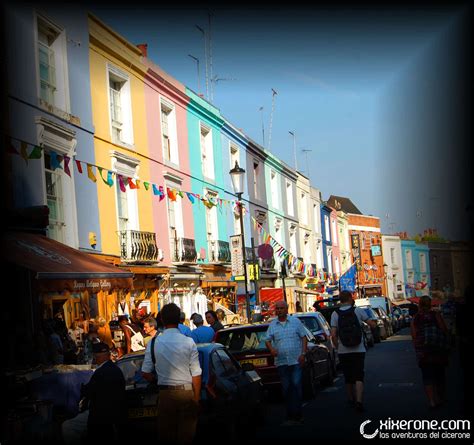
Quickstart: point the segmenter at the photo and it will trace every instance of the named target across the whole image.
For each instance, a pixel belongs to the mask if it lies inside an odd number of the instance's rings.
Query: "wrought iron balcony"
[[[197,262],[197,253],[195,245],[195,240],[186,238],[171,238],[171,254],[172,262],[195,263]]]
[[[120,231],[120,237],[121,259],[123,262],[136,263],[155,263],[159,262],[159,250],[156,243],[156,234],[151,232],[147,232],[131,230]]]
[[[219,240],[208,240],[209,262],[214,263],[218,262],[221,263],[231,263],[231,258],[230,247],[228,242]]]

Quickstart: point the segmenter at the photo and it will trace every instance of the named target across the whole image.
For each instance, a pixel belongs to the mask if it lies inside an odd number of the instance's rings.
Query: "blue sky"
[[[453,159],[461,159],[465,154],[459,143],[454,148],[438,142],[443,139],[450,140],[460,129],[449,120],[455,112],[461,117],[462,109],[447,110],[455,105],[451,96],[461,95],[465,80],[459,77],[454,85],[453,78],[463,70],[463,4],[438,7],[383,9],[358,8],[306,9],[212,9],[211,22],[213,75],[220,79],[214,85],[213,103],[228,120],[262,145],[262,113],[266,147],[268,147],[270,117],[272,106],[272,88],[276,90],[270,150],[288,164],[294,166],[292,130],[296,135],[298,169],[307,174],[326,200],[331,194],[349,197],[364,213],[380,216],[384,232],[407,230],[413,235],[428,227],[438,227],[442,234],[451,239],[467,238],[466,223],[455,224],[443,215],[463,212],[469,198],[465,192],[463,162],[450,168],[458,172],[447,187],[436,178]],[[208,31],[208,10],[199,8],[182,10],[152,8],[122,9],[95,5],[89,9],[133,44],[148,43],[148,57],[194,91],[206,94],[205,76],[204,39],[196,25]],[[187,54],[200,58],[200,92],[196,64]],[[308,149],[308,166],[302,149]]]

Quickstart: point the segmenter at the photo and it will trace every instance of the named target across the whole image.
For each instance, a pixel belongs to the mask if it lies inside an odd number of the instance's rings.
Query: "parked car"
[[[374,336],[371,328],[367,323],[363,321],[362,326],[365,342],[366,347],[373,347],[375,344]]]
[[[274,362],[274,358],[265,345],[265,340],[269,322],[248,324],[224,329],[217,331],[215,341],[225,346],[229,351],[244,367],[249,366],[255,369],[260,376],[264,386],[269,390],[280,388],[280,378]],[[308,329],[304,327],[308,341],[308,349],[303,370],[303,390],[305,398],[314,397],[319,383],[332,384],[335,376],[334,367],[331,357],[331,353],[325,345],[323,339],[315,337]]]
[[[332,362],[334,369],[335,374],[336,372],[336,368],[339,363],[339,358],[337,352],[337,350],[334,346],[331,336],[331,330],[329,324],[324,317],[320,312],[297,312],[292,315],[300,319],[305,326],[312,334],[316,337],[320,336],[323,344],[327,347],[331,354]]]
[[[384,324],[385,329],[387,336],[387,338],[393,335],[392,321],[385,311],[380,307],[378,307],[373,308],[373,309],[382,320]]]
[[[413,318],[412,314],[410,312],[410,308],[401,308],[402,311],[405,316],[405,326],[410,326],[411,322]]]
[[[256,371],[244,371],[240,365],[221,344],[215,343],[197,345],[200,364],[202,369],[201,406],[198,427],[198,433],[210,426],[214,428],[222,428],[233,437],[240,430],[248,431],[263,420],[262,409],[263,391],[261,379]],[[141,369],[144,358],[144,350],[123,356],[116,363],[123,373],[126,381],[126,391],[128,415],[128,425],[132,431],[154,430],[156,426],[157,408],[157,401],[159,397],[159,390],[157,386],[149,384],[142,376]]]
[[[381,340],[385,340],[387,337],[385,326],[383,321],[374,310],[371,306],[359,306],[364,310],[365,310],[369,318],[376,321],[376,326],[373,328],[371,327],[375,343],[379,343]]]

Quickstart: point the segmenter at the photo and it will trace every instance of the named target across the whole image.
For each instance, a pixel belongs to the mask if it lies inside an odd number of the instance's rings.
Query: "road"
[[[268,443],[282,443],[287,439],[293,441],[307,438],[312,441],[329,439],[333,441],[350,440],[365,440],[360,433],[360,424],[367,420],[371,420],[371,425],[366,425],[364,433],[374,433],[381,421],[395,420],[469,419],[463,410],[463,380],[457,349],[452,352],[449,366],[447,370],[447,399],[444,405],[435,410],[430,410],[423,388],[420,371],[417,365],[408,327],[370,349],[366,354],[364,404],[366,410],[360,414],[346,404],[346,396],[343,377],[340,371],[333,386],[320,389],[315,398],[305,404],[303,409],[305,421],[303,426],[281,426],[286,414],[282,401],[267,402],[266,424],[257,431],[257,441],[261,439]]]

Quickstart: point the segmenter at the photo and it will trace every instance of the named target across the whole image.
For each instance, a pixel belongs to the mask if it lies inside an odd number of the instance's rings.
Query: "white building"
[[[406,297],[404,282],[404,276],[401,241],[399,237],[394,235],[382,235],[382,249],[384,261],[387,266],[385,269],[386,271],[387,295],[392,301],[397,301],[404,300]]]

